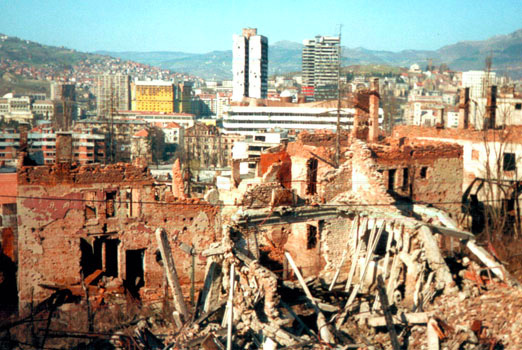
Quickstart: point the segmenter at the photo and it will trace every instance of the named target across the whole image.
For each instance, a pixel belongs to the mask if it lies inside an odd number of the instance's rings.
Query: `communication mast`
[[[340,120],[341,98],[341,84],[340,80],[341,72],[341,62],[342,56],[341,39],[342,23],[339,26],[339,37],[338,56],[337,79],[337,111],[336,134],[336,144],[335,163],[337,167],[339,167],[340,159]]]

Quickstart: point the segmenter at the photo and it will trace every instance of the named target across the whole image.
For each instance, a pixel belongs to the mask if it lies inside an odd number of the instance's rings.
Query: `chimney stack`
[[[488,88],[487,102],[486,111],[486,117],[484,123],[484,127],[488,129],[494,129],[496,126],[496,110],[497,106],[496,104],[497,90],[497,86],[493,85]]]
[[[469,100],[470,102],[469,93],[469,87],[467,87],[460,90],[459,103],[459,116],[458,129],[468,129],[469,127]]]
[[[444,129],[446,126],[445,115],[445,111],[444,107],[441,107],[440,109],[439,107],[438,125],[440,129]]]
[[[73,157],[73,141],[72,132],[56,132],[56,163],[72,163]]]
[[[378,78],[373,78],[371,81],[371,88],[369,106],[369,142],[377,142],[379,135],[379,98],[380,100],[379,91],[379,82]]]
[[[351,132],[353,137],[357,137],[358,131],[360,127],[360,117],[361,119],[360,113],[360,109],[356,107],[353,122],[353,124]]]

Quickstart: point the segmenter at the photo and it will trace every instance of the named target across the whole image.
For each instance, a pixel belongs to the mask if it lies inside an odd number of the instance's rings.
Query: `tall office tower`
[[[175,86],[173,82],[161,81],[157,80],[153,81],[139,81],[137,79],[134,83],[133,106],[133,110],[140,111],[161,112],[170,113],[174,112],[175,100]]]
[[[50,99],[53,100],[69,100],[74,101],[76,96],[75,93],[75,84],[71,83],[52,82],[50,86]]]
[[[76,94],[75,93],[75,84],[73,83],[52,82],[50,86],[51,90],[50,98],[54,106],[54,109],[52,117],[53,127],[57,130],[68,131],[72,124],[72,120],[76,118],[77,114],[77,110],[75,107]]]
[[[241,35],[233,35],[233,95],[232,97],[234,101],[240,101],[243,97],[262,98],[267,98],[268,62],[268,40],[265,36],[257,35],[257,29],[253,28],[245,28]]]
[[[337,92],[339,75],[340,43],[340,37],[316,36],[315,39],[303,40],[302,65],[302,72],[303,78],[302,93],[310,100],[324,100],[337,98]]]
[[[181,113],[192,113],[193,86],[193,82],[186,81],[178,83],[177,87],[176,96],[176,106],[175,111]]]
[[[130,104],[131,100],[130,93],[130,76],[122,74],[105,74],[97,77],[96,87],[97,107],[97,115],[100,117],[105,117],[120,110],[130,110]]]

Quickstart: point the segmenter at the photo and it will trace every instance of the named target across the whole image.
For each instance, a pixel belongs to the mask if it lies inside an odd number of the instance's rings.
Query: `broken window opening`
[[[420,178],[425,178],[427,177],[427,173],[428,167],[422,167],[420,170]]]
[[[110,191],[106,192],[106,217],[114,217],[115,215],[115,201],[117,192],[115,191]]]
[[[127,209],[127,213],[128,217],[133,217],[133,212],[132,193],[132,189],[127,189],[125,193],[125,204]]]
[[[316,247],[317,243],[317,227],[313,225],[307,225],[307,249],[312,249]]]
[[[512,171],[516,170],[516,157],[515,153],[504,153],[503,156],[503,170],[506,171]]]
[[[409,169],[407,168],[403,168],[403,177],[402,186],[403,190],[406,190],[408,188],[409,180]]]
[[[118,239],[108,239],[104,242],[105,244],[105,275],[109,277],[118,277],[118,246],[120,242]]]
[[[161,254],[162,253],[158,250],[156,250],[155,255],[155,259],[157,263],[161,266],[163,266],[163,262]]]
[[[139,294],[139,290],[144,286],[144,265],[143,267],[145,249],[140,249],[136,250],[126,250],[126,278],[124,284],[130,294],[136,298],[140,298]]]
[[[312,158],[307,161],[307,194],[313,195],[317,193],[317,179],[318,161],[316,158]]]
[[[387,187],[388,191],[392,191],[394,190],[395,178],[396,169],[389,169],[388,172],[388,185]]]
[[[93,239],[95,240],[90,242],[86,239],[80,237],[80,252],[81,250],[80,264],[81,268],[84,278],[90,275],[97,270],[102,269],[102,245],[100,239]]]

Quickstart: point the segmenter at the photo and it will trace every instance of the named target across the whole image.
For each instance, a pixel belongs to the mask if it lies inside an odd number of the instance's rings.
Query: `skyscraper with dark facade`
[[[339,75],[340,45],[340,37],[316,36],[315,39],[303,40],[302,65],[303,82],[302,89],[302,93],[306,96],[308,100],[325,100],[337,98],[337,91]]]

